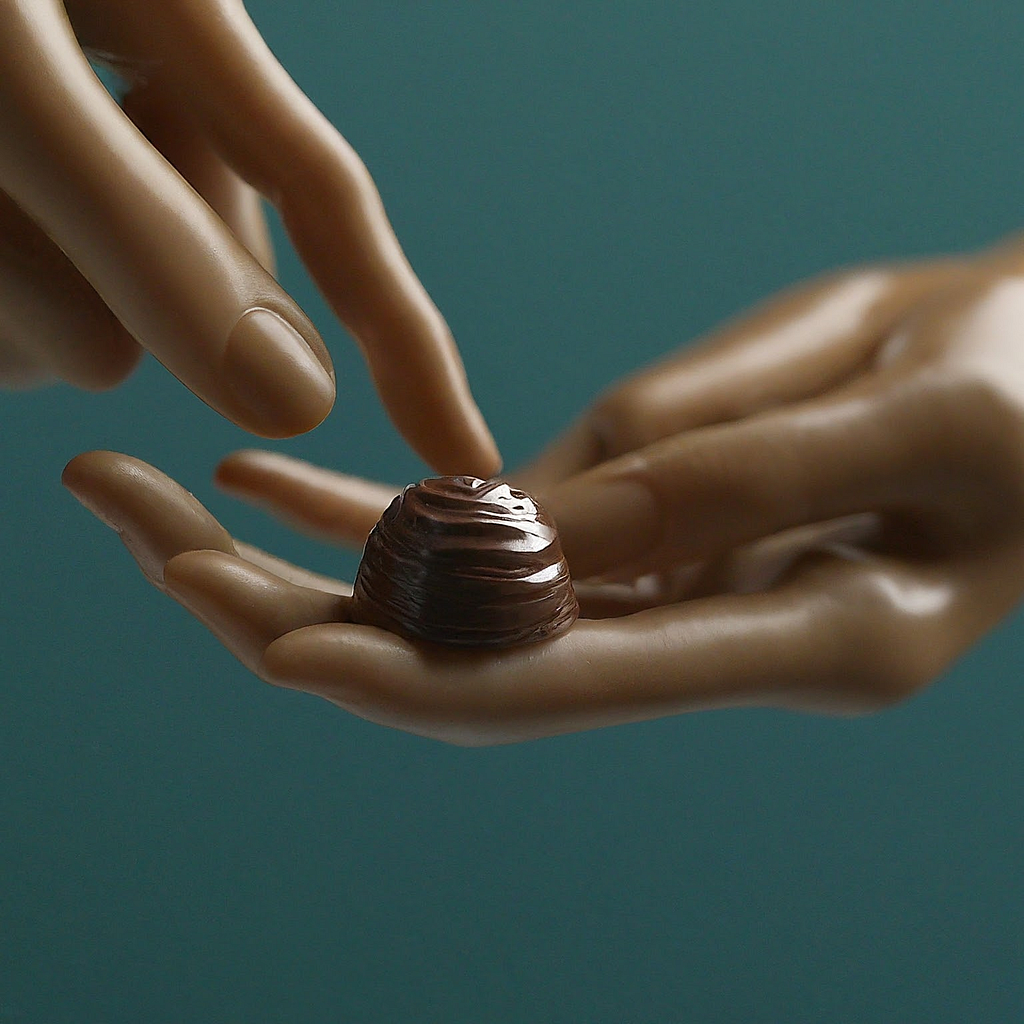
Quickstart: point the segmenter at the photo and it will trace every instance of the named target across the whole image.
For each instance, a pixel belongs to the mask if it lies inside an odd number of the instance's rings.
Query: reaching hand
[[[272,278],[272,254],[258,194],[274,201],[300,254],[329,302],[360,342],[381,397],[401,432],[429,463],[443,472],[495,473],[498,453],[471,396],[450,332],[404,258],[364,164],[276,62],[238,0],[66,0],[9,0],[0,6],[0,304],[5,330],[0,339],[0,383],[22,386],[57,377],[86,388],[108,388],[125,378],[146,348],[202,399],[240,426],[264,436],[287,436],[310,429],[325,417],[334,399],[333,368],[316,328]],[[89,68],[85,52],[115,66],[132,85],[121,110]]]
[[[415,645],[371,627],[346,624],[345,588],[233,542],[193,498],[151,467],[112,453],[88,453],[70,463],[64,479],[81,500],[117,529],[151,580],[191,609],[252,669],[268,681],[317,693],[370,720],[463,744],[499,743],[706,708],[755,704],[848,714],[881,708],[910,695],[931,680],[1013,607],[1024,588],[1024,255],[1018,239],[972,258],[840,272],[784,293],[692,348],[616,387],[516,480],[536,491],[558,521],[585,618],[551,642],[498,652],[467,652]],[[218,482],[306,528],[348,543],[361,541],[394,490],[268,453],[240,451],[221,464]]]

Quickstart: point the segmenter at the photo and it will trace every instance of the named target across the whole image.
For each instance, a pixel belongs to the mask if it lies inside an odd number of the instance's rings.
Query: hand
[[[931,680],[1015,605],[1024,586],[1024,246],[1017,240],[973,258],[840,272],[782,294],[703,342],[613,389],[519,478],[555,513],[586,617],[554,641],[507,651],[465,652],[411,644],[378,629],[346,623],[345,588],[235,543],[189,494],[154,470],[125,456],[89,452],[70,463],[64,479],[79,498],[119,531],[151,580],[195,613],[254,671],[267,681],[316,693],[369,720],[461,744],[499,743],[707,708],[762,705],[839,713],[869,712],[905,698]],[[270,453],[241,451],[221,464],[217,480],[232,492],[260,502],[292,522],[344,542],[359,542],[394,491]]]
[[[450,332],[404,258],[365,166],[277,63],[244,11],[241,0],[66,0],[8,0],[0,4],[0,299],[6,329],[0,340],[0,383],[23,386],[54,377],[97,390],[122,381],[146,348],[202,399],[241,427],[265,436],[290,436],[321,422],[335,400],[332,363],[314,326],[272,277],[272,254],[258,194],[274,201],[300,254],[333,308],[359,340],[380,394],[401,433],[439,471],[493,473],[499,466],[497,451],[471,396]],[[121,110],[96,78],[82,49],[115,66],[131,85]]]

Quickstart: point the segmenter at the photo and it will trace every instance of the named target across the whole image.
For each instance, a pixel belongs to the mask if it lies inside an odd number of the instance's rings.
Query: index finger
[[[497,449],[470,391],[463,365],[448,326],[412,269],[392,229],[374,181],[360,157],[280,66],[240,2],[210,1],[146,9],[145,44],[158,52],[161,79],[185,104],[228,163],[278,207],[290,236],[329,304],[359,342],[378,392],[397,428],[430,465],[442,472],[491,476],[501,467]]]

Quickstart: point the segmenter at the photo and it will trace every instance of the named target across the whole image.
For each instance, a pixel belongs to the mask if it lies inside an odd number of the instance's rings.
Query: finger
[[[398,492],[396,488],[317,467],[303,461],[272,452],[256,450],[244,450],[233,453],[219,464],[215,473],[215,482],[230,493],[266,508],[279,518],[309,533],[355,547],[360,547],[384,510]]]
[[[870,381],[835,395],[733,423],[704,428],[664,440],[586,472],[547,494],[545,503],[559,525],[563,547],[575,578],[586,578],[670,555],[672,562],[705,561],[748,542],[797,526],[861,512],[907,512],[948,490],[954,452],[940,444],[944,412],[928,385],[904,381],[879,389]]]
[[[812,553],[834,550],[835,546],[858,547],[876,542],[881,537],[881,522],[875,514],[863,513],[826,522],[797,527],[740,547],[710,562],[665,567],[663,557],[659,567],[653,559],[617,574],[616,578],[573,582],[583,615],[589,619],[625,615],[675,602],[724,593],[755,593],[771,589],[801,559]]]
[[[6,384],[37,384],[55,378],[89,390],[104,390],[122,381],[137,364],[141,351],[136,343],[57,246],[4,193],[0,192],[0,349],[0,381]]]
[[[349,598],[296,584],[241,557],[214,550],[195,550],[177,555],[166,564],[164,575],[164,589],[208,627],[235,656],[252,671],[258,672],[263,653],[269,644],[285,633],[314,624],[343,621],[348,617]]]
[[[382,399],[398,429],[429,464],[442,472],[492,476],[500,467],[500,456],[470,392],[463,366],[445,321],[414,274],[393,232],[374,183],[359,157],[295,84],[274,57],[239,2],[176,4],[172,12],[153,12],[160,25],[161,78],[179,95],[227,161],[279,208],[287,230],[330,305],[359,341]]]
[[[240,556],[257,567],[264,569],[283,580],[301,587],[308,588],[343,597],[350,597],[352,593],[352,584],[323,575],[295,565],[248,543],[235,539],[234,544]]]
[[[901,267],[867,268],[830,275],[797,285],[726,324],[719,330],[620,383],[602,396],[582,419],[518,475],[528,487],[543,490],[607,459],[684,431],[743,418],[777,406],[823,394],[869,364],[872,355],[897,322],[922,296],[943,286],[962,264],[954,260],[938,260]]]
[[[166,562],[182,553],[199,550],[237,555],[292,585],[318,590],[337,596],[351,595],[350,584],[302,568],[244,542],[234,540],[220,524],[192,494],[154,467],[130,456],[106,451],[93,451],[76,456],[65,469],[62,481],[82,503],[119,534],[149,579],[162,589]]]
[[[206,402],[244,428],[269,436],[287,436],[312,428],[326,416],[335,396],[328,355],[309,320],[198,196],[142,136],[104,90],[78,47],[62,8],[52,0],[8,6],[0,54],[5,69],[0,106],[0,185],[66,254],[128,331]]]
[[[332,624],[316,625],[284,635],[266,649],[260,674],[270,682],[316,693],[371,721],[465,745],[504,743],[699,710],[761,704],[840,713],[873,710],[905,695],[938,672],[956,652],[944,634],[945,618],[962,595],[943,577],[912,572],[887,559],[845,560],[825,557],[808,563],[794,573],[788,585],[770,593],[712,597],[616,619],[579,621],[569,632],[551,642],[497,652],[453,652],[410,643],[372,627]]]
[[[175,101],[163,95],[151,84],[138,84],[123,97],[122,108],[147,139],[202,197],[241,242],[269,273],[274,274],[275,264],[271,238],[259,193],[228,167],[196,125]]]
[[[157,469],[133,457],[109,451],[90,451],[77,456],[68,463],[62,475],[62,482],[78,500],[118,534],[149,580],[162,589],[164,566],[174,556],[191,550],[215,550],[232,555],[238,554],[231,536],[194,496]]]

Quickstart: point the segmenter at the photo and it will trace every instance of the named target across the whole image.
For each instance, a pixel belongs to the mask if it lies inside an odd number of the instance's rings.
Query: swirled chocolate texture
[[[532,497],[500,481],[457,476],[433,478],[406,487],[390,504],[368,538],[354,584],[352,621],[382,627],[409,639],[462,647],[503,647],[545,640],[567,629],[578,616],[578,607],[554,522]]]

